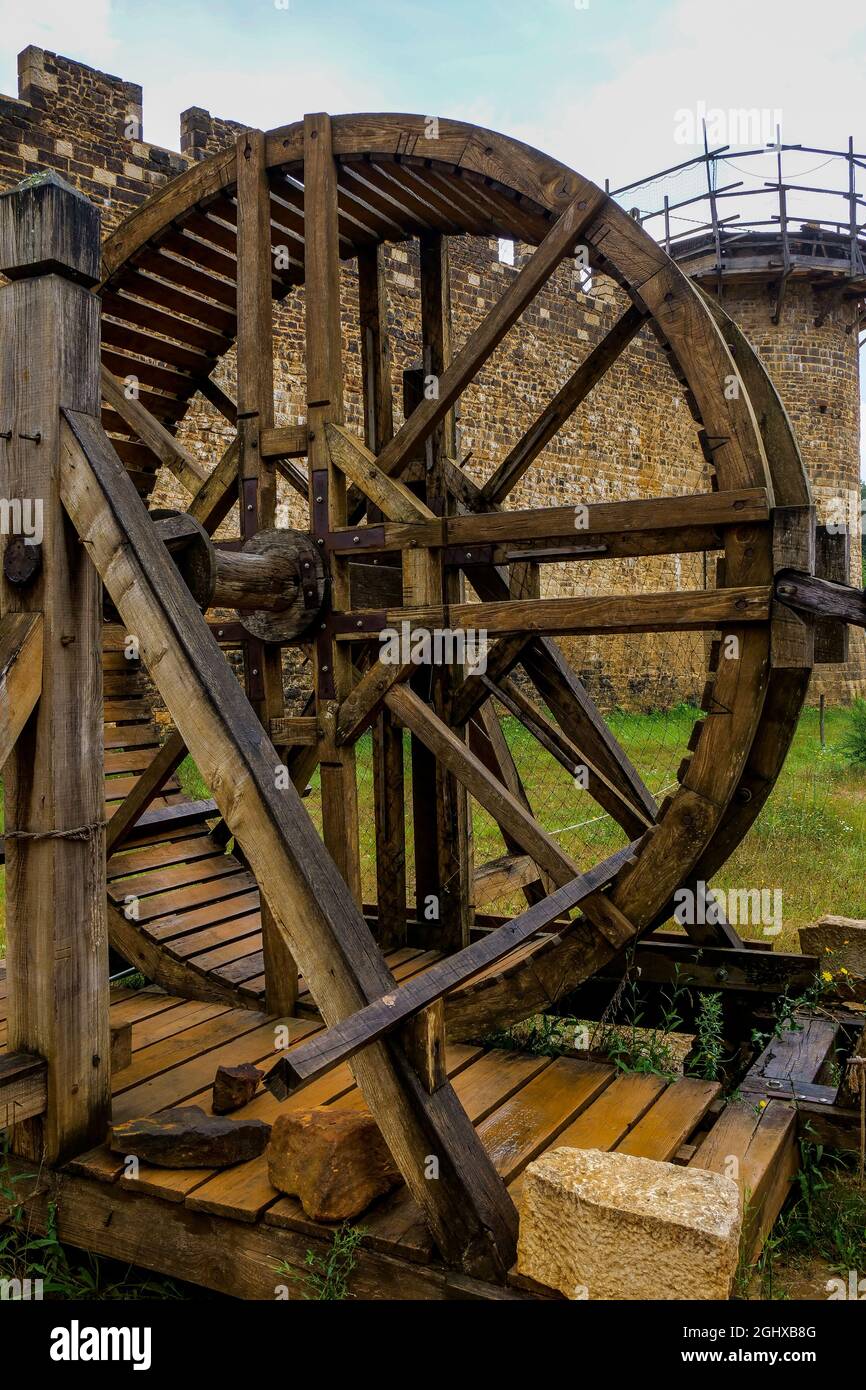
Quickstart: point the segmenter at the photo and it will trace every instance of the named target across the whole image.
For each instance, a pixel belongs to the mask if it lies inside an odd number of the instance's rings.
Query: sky
[[[59,52],[143,85],[145,139],[175,150],[179,144],[179,112],[190,106],[265,129],[296,119],[306,111],[406,111],[464,119],[519,137],[558,157],[598,183],[608,178],[614,188],[691,157],[700,138],[699,111],[755,109],[763,113],[769,139],[778,117],[784,142],[840,149],[853,134],[856,150],[866,150],[866,4],[861,0],[708,0],[146,0],[35,0],[29,8],[17,0],[0,0],[0,92],[17,94],[16,54],[29,43]]]

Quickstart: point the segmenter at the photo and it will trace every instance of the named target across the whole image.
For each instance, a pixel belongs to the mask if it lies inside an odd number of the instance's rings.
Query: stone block
[[[402,1180],[374,1120],[369,1114],[330,1107],[316,1107],[308,1110],[286,1112],[275,1120],[267,1155],[270,1182],[277,1190],[298,1198],[307,1216],[314,1220],[338,1222],[352,1219]]]
[[[270,1126],[259,1120],[234,1120],[208,1115],[197,1106],[169,1108],[155,1115],[112,1125],[109,1146],[113,1152],[135,1156],[154,1165],[172,1168],[224,1167],[260,1156],[268,1142]]]
[[[527,1168],[522,1192],[518,1252],[518,1272],[565,1295],[568,1299],[633,1300],[728,1299],[737,1263],[741,1223],[741,1205],[737,1185],[732,1179],[709,1171],[618,1153],[562,1148],[546,1153]]]
[[[866,921],[841,916],[825,915],[816,922],[799,929],[800,949],[807,954],[818,956],[820,972],[830,971],[839,984],[843,983],[844,975],[840,981],[839,976],[844,970],[850,976],[852,981],[866,982]]]
[[[240,1108],[251,1101],[263,1076],[263,1072],[249,1062],[234,1066],[219,1066],[216,1073],[213,1088],[212,1107],[214,1114],[222,1115]]]

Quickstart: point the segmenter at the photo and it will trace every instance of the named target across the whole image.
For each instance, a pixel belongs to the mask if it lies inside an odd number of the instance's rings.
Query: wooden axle
[[[268,553],[216,550],[216,578],[210,606],[232,608],[242,611],[266,610],[270,612],[281,612],[292,606],[297,597],[300,585],[300,574],[297,562],[281,549],[275,548]]]

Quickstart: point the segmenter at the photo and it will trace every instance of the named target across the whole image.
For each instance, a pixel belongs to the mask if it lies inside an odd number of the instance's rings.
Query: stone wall
[[[233,141],[242,124],[218,119],[197,106],[181,113],[179,154],[143,140],[142,88],[31,46],[19,56],[19,97],[0,97],[0,188],[47,167],[55,169],[101,206],[106,233],[164,181]],[[627,496],[687,493],[707,488],[705,466],[681,391],[652,337],[643,333],[555,438],[513,495],[514,506],[542,506],[583,503]],[[459,444],[473,478],[482,482],[622,309],[622,294],[602,277],[586,292],[571,265],[561,267],[460,401]],[[724,300],[763,354],[794,420],[819,497],[855,488],[859,473],[857,335],[845,332],[853,307],[833,308],[819,331],[811,326],[808,298],[791,289],[779,328],[771,325],[765,294]],[[680,699],[695,700],[703,682],[703,638],[648,636],[571,642],[571,658],[604,707],[664,708]],[[701,587],[708,581],[702,556],[545,567],[546,592],[602,592]],[[459,347],[518,270],[500,260],[496,242],[463,237],[450,243],[455,345]],[[388,247],[387,276],[396,414],[399,423],[402,370],[420,362],[418,260],[415,244]],[[278,424],[304,419],[303,288],[275,310],[276,415]],[[356,274],[350,264],[342,271],[347,424],[362,432]],[[199,399],[182,425],[181,438],[203,461],[214,462],[228,438],[225,422]],[[861,644],[855,664],[835,673],[827,687],[836,699],[849,698],[866,666]],[[162,505],[184,505],[174,477],[162,473],[156,500]],[[281,520],[302,522],[292,494],[281,494]],[[223,384],[233,389],[234,357],[229,353],[217,373]],[[525,248],[514,249],[518,267]]]

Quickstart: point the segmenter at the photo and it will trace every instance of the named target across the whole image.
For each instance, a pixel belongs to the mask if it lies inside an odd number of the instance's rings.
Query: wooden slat
[[[139,399],[128,397],[123,386],[107,368],[102,368],[101,387],[103,396],[160,461],[167,465],[186,489],[193,495],[207,479],[207,474],[202,465],[187,452]]]
[[[34,1119],[46,1112],[48,1094],[47,1077],[47,1064],[41,1058],[21,1053],[1,1053],[0,1058],[0,1133],[26,1121]]]

